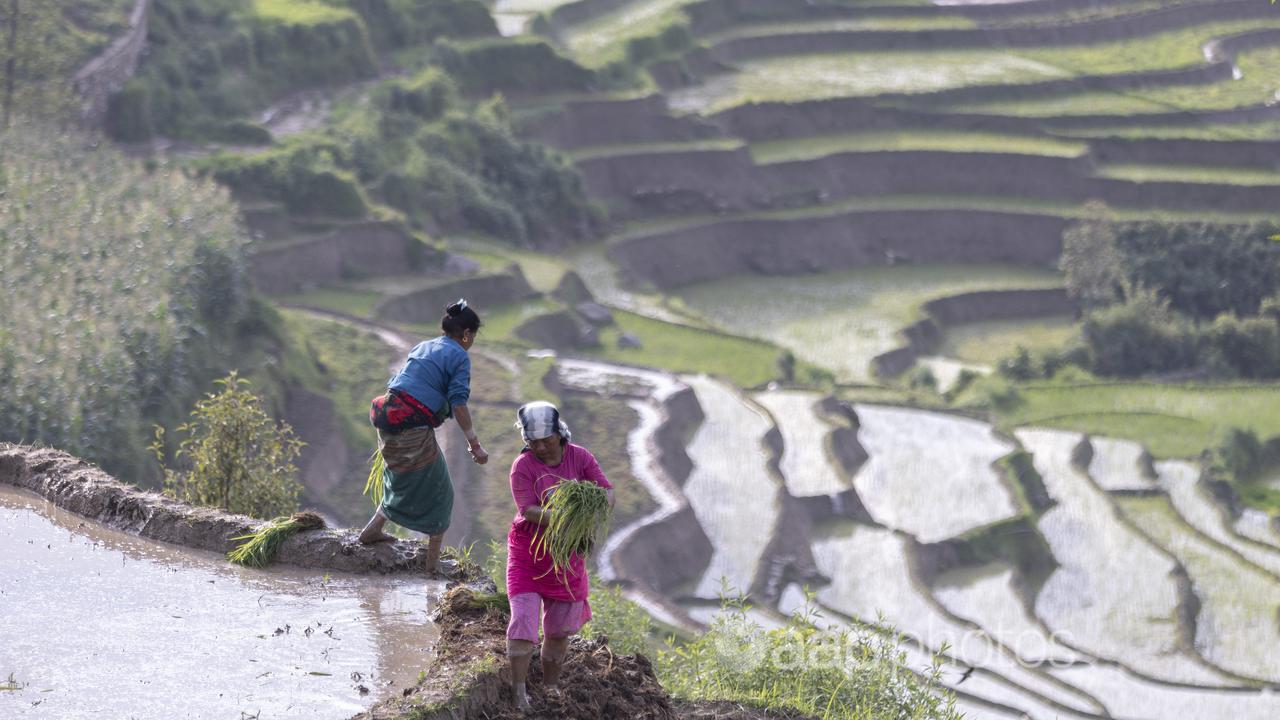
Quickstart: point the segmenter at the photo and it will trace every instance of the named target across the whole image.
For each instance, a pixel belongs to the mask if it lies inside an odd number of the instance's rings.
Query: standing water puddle
[[[105,528],[60,510],[35,496],[0,485],[0,688],[11,676],[18,689],[0,692],[0,717],[79,718],[346,718],[413,684],[428,662],[439,633],[428,618],[429,607],[443,591],[443,584],[420,579],[332,575],[283,566],[260,571],[234,567],[217,554],[153,542]]]

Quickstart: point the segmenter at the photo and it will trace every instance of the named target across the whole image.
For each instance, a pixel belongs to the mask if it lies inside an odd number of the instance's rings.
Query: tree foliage
[[[1084,218],[1064,231],[1059,267],[1064,273],[1068,293],[1084,308],[1103,307],[1123,298],[1125,282],[1120,253],[1117,244],[1117,227],[1105,205],[1097,201],[1087,204]]]
[[[210,506],[265,519],[295,511],[302,486],[296,478],[296,461],[303,445],[286,423],[277,424],[263,409],[261,401],[249,388],[249,382],[233,372],[216,382],[223,390],[198,402],[189,422],[179,426],[178,431],[186,434],[175,456],[188,467],[184,471],[164,467],[164,490],[177,498],[194,504]],[[157,427],[153,451],[163,465],[163,428]]]
[[[147,429],[157,417],[179,418],[222,363],[234,352],[238,324],[249,315],[248,287],[242,252],[247,239],[237,224],[238,212],[225,191],[210,182],[195,181],[171,169],[151,172],[87,137],[19,124],[6,132],[0,147],[0,329],[0,440],[52,445],[87,458],[124,477],[138,478],[144,471]]]

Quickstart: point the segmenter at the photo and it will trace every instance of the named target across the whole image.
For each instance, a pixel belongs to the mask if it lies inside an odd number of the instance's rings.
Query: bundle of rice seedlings
[[[371,468],[364,489],[363,494],[371,496],[371,500],[375,508],[381,506],[383,498],[383,476],[386,465],[380,449],[376,449],[371,458]]]
[[[495,610],[509,615],[510,610],[508,596],[503,592],[485,593],[476,591],[464,585],[456,585],[445,592],[435,612],[435,618],[443,617],[469,610]]]
[[[569,480],[563,480],[555,488],[543,508],[549,515],[549,522],[538,531],[534,544],[535,558],[550,554],[556,572],[566,569],[574,553],[585,557],[597,542],[607,535],[610,511],[606,490],[595,483]]]
[[[287,517],[279,517],[272,520],[253,533],[232,538],[237,541],[242,540],[246,541],[226,554],[230,561],[247,567],[262,568],[271,562],[282,543],[291,536],[301,531],[325,528],[324,520],[316,513],[309,511],[302,511]]]

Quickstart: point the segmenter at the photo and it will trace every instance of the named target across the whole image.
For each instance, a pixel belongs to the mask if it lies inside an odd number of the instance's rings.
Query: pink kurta
[[[533,548],[535,534],[539,526],[525,519],[521,513],[530,506],[543,506],[553,488],[564,479],[591,481],[607,489],[612,487],[604,475],[593,455],[583,447],[568,443],[565,447],[562,462],[554,467],[544,464],[531,452],[523,452],[513,463],[510,475],[511,490],[517,509],[508,537],[507,591],[509,596],[535,591],[545,599],[584,601],[588,595],[588,576],[583,559],[576,554],[572,556],[569,567],[559,573],[555,572],[549,553],[535,559]]]

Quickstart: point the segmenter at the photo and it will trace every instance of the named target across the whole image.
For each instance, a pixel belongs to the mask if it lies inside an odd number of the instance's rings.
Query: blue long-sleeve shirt
[[[431,340],[421,342],[410,351],[403,367],[388,383],[388,388],[405,392],[424,404],[441,419],[451,414],[451,408],[466,405],[469,398],[471,365],[468,353],[457,341],[443,335]]]

